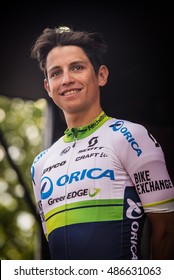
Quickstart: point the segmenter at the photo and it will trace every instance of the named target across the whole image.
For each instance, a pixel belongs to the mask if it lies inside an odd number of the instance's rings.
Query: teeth
[[[66,92],[62,95],[67,96],[72,95],[76,93],[78,91],[76,90],[73,90]]]

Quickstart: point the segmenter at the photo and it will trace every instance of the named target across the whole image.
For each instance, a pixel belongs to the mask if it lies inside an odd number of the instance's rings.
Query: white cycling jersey
[[[44,231],[49,243],[50,251],[52,259],[141,259],[141,253],[140,248],[142,231],[146,212],[165,212],[174,211],[174,188],[167,170],[163,152],[159,144],[144,126],[124,120],[108,117],[103,111],[91,124],[77,129],[66,130],[64,135],[49,148],[38,155],[35,159],[32,166],[32,179],[34,192],[41,217]]]

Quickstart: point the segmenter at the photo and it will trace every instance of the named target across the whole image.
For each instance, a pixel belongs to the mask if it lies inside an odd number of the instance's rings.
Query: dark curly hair
[[[104,62],[104,55],[107,51],[107,46],[100,33],[95,33],[83,31],[75,31],[71,28],[65,26],[61,26],[57,28],[48,28],[44,29],[41,35],[37,38],[35,43],[31,50],[31,57],[37,59],[39,64],[40,69],[44,72],[46,77],[46,61],[48,53],[55,47],[58,46],[74,45],[82,48],[85,53],[89,59],[94,68],[95,73],[97,73],[100,67]]]

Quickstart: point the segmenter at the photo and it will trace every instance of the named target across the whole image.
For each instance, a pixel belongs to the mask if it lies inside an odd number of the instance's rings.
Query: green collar
[[[75,140],[79,140],[84,138],[90,135],[100,127],[109,119],[111,118],[106,115],[104,111],[102,111],[98,117],[91,123],[86,126],[84,126],[82,127],[69,129],[67,128],[64,133],[64,142],[72,142]]]

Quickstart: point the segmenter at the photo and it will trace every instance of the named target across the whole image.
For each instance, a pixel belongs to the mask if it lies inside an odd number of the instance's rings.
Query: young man
[[[167,170],[163,152],[159,144],[142,125],[107,116],[100,105],[100,88],[106,85],[108,77],[108,70],[103,60],[107,47],[101,35],[97,33],[91,33],[73,30],[67,27],[61,27],[53,29],[47,28],[37,39],[32,49],[32,57],[37,59],[41,69],[45,74],[44,86],[53,102],[63,111],[67,125],[64,135],[49,148],[38,155],[35,159],[32,166],[32,179],[34,192],[41,218],[44,232],[48,241],[52,259],[141,259],[141,240],[145,216],[149,220],[151,228],[151,258],[156,259],[174,259],[174,188]]]

